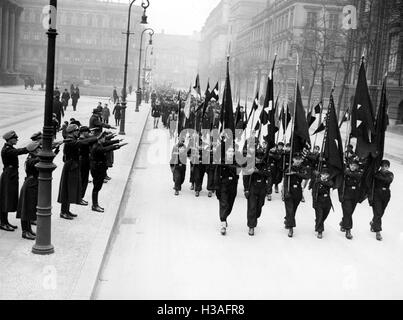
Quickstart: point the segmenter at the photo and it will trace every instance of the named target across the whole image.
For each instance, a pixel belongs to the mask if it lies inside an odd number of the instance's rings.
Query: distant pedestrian
[[[54,98],[53,103],[53,112],[56,116],[56,118],[59,124],[60,125],[62,118],[63,116],[64,118],[64,111],[63,104],[60,100],[60,96],[56,95]]]
[[[105,104],[103,108],[102,115],[103,122],[106,124],[109,124],[110,110],[108,107],[108,104]]]
[[[112,96],[113,98],[113,102],[116,106],[116,104],[119,98],[117,91],[117,89],[115,86],[113,92]]]
[[[129,87],[129,94],[131,95],[133,90],[133,86],[131,84]]]
[[[80,92],[78,86],[77,87],[73,89],[73,93],[71,95],[73,109],[75,112],[77,107],[78,101],[80,98]]]
[[[62,95],[62,101],[64,108],[64,110],[66,110],[69,103],[69,101],[71,97],[67,89],[66,88]]]
[[[120,125],[121,116],[121,112],[122,108],[119,102],[115,105],[113,112],[113,114],[115,118],[115,125],[118,126]]]

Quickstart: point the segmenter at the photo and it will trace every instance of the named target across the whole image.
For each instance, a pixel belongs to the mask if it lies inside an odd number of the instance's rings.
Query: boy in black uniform
[[[352,216],[360,197],[360,190],[361,180],[363,173],[360,169],[358,160],[352,160],[349,164],[349,168],[345,168],[343,187],[339,191],[339,199],[342,204],[343,216],[340,226],[341,227],[340,231],[346,233],[346,238],[350,240],[354,238],[351,233],[351,229],[353,228],[353,223]]]
[[[226,151],[225,155],[226,155],[225,163],[219,164],[221,165],[216,165],[214,180],[215,187],[216,191],[216,196],[219,201],[219,212],[221,224],[221,234],[226,236],[226,231],[228,226],[227,219],[232,211],[234,202],[236,198],[239,176],[240,169],[235,163],[234,156],[235,152],[233,147],[229,147]]]
[[[173,176],[175,195],[178,196],[185,178],[186,172],[186,148],[182,140],[178,144],[173,147],[172,155],[171,157],[170,166]]]
[[[267,200],[270,201],[272,200],[273,185],[275,185],[275,190],[277,194],[278,192],[278,183],[280,183],[282,179],[282,161],[281,163],[282,155],[282,149],[284,145],[284,144],[281,143],[281,148],[280,145],[276,147],[271,149],[269,152],[269,157],[268,159],[270,171],[270,176],[268,189]]]
[[[315,231],[317,234],[318,239],[322,239],[324,230],[324,223],[327,218],[332,207],[332,204],[330,196],[330,189],[334,186],[333,181],[329,179],[330,175],[328,169],[323,169],[321,173],[313,176],[312,181],[312,186],[313,207],[315,210],[315,214],[316,218],[315,223]]]
[[[387,160],[382,160],[380,169],[375,175],[373,200],[371,204],[373,211],[373,219],[371,223],[371,231],[376,233],[376,238],[378,241],[382,241],[381,230],[382,232],[382,218],[390,200],[391,196],[390,190],[390,186],[394,179],[393,173],[389,171],[390,166],[390,162]]]
[[[294,154],[292,159],[293,163],[292,164],[291,171],[287,168],[286,168],[283,186],[283,190],[285,207],[286,212],[285,221],[285,228],[289,230],[288,236],[293,238],[293,230],[296,226],[295,216],[298,207],[302,199],[302,186],[301,184],[304,179],[308,179],[310,176],[310,172],[302,165],[303,161],[301,154]]]
[[[256,227],[262,211],[262,207],[264,206],[268,185],[270,174],[269,167],[267,163],[266,155],[266,151],[262,146],[257,146],[255,154],[255,165],[252,173],[248,176],[244,176],[244,182],[248,179],[248,184],[244,184],[245,190],[245,196],[248,200],[247,215],[247,224],[249,228],[249,235],[254,237],[254,230]]]

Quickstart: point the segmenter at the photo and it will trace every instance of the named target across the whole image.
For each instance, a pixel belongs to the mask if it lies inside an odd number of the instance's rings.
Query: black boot
[[[291,238],[292,238],[294,233],[293,232],[293,228],[290,228],[288,233],[288,237]]]
[[[348,240],[352,240],[353,238],[352,233],[351,235],[351,230],[346,230],[346,237]]]

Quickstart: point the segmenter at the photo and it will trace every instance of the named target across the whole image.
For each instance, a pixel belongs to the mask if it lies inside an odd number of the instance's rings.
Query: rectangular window
[[[307,15],[307,27],[310,28],[316,28],[317,24],[317,13],[315,12],[308,12]]]
[[[329,28],[330,30],[334,30],[338,29],[339,19],[339,18],[338,14],[329,14]]]
[[[392,35],[391,34],[390,41],[389,60],[388,68],[388,72],[396,72],[398,54],[399,42],[399,34],[397,33]]]
[[[365,0],[365,3],[364,12],[369,12],[371,9],[372,4],[372,0]]]

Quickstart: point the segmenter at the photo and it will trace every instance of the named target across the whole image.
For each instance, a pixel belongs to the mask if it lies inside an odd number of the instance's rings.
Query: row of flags
[[[343,142],[340,131],[343,124],[348,121],[349,127],[345,147],[350,143],[352,138],[356,138],[356,154],[362,159],[366,159],[367,164],[363,180],[363,199],[368,198],[371,202],[371,189],[374,183],[373,178],[374,173],[378,170],[384,154],[385,134],[389,122],[387,113],[388,105],[386,95],[386,80],[383,85],[382,95],[376,118],[367,83],[364,59],[362,61],[359,73],[354,101],[353,105],[345,111],[340,120],[338,119],[332,90],[324,119],[322,121],[322,114],[324,107],[322,102],[311,106],[306,113],[302,100],[300,88],[298,82],[296,86],[296,99],[292,115],[289,106],[283,104],[279,113],[278,95],[274,100],[274,82],[273,78],[276,60],[275,58],[267,80],[266,96],[262,107],[259,102],[259,91],[257,93],[250,111],[245,110],[245,119],[242,119],[239,101],[236,109],[234,118],[228,57],[227,64],[226,77],[221,106],[220,117],[220,131],[228,129],[235,133],[235,129],[241,121],[245,122],[242,128],[246,131],[251,120],[250,130],[260,139],[264,139],[268,145],[268,151],[276,145],[275,135],[282,128],[284,137],[288,127],[292,123],[291,133],[292,154],[299,152],[311,147],[311,138],[309,130],[319,117],[318,126],[313,135],[324,132],[324,137],[321,150],[322,158],[328,165],[336,182],[336,187],[340,187],[344,171],[344,153]],[[200,76],[197,75],[195,85],[191,87],[185,104],[185,116],[189,119],[192,90],[197,101],[201,100]],[[204,118],[209,102],[213,100],[219,101],[218,91],[218,83],[211,92],[209,82],[208,82],[204,101],[199,108],[203,108],[202,117]],[[256,125],[252,127],[258,109],[260,111]]]

